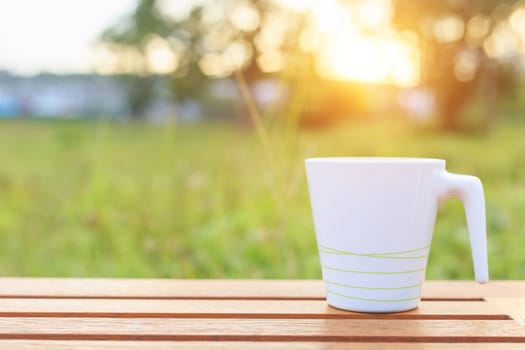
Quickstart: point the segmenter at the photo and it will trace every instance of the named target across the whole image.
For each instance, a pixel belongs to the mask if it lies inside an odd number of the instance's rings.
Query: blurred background
[[[446,158],[448,171],[477,175],[482,179],[486,190],[489,260],[492,279],[520,279],[525,277],[525,0],[448,0],[428,2],[416,0],[117,0],[103,1],[21,0],[0,3],[0,274],[11,276],[70,276],[223,278],[321,278],[304,172],[303,158],[318,156],[416,156]],[[473,279],[471,258],[463,209],[459,200],[445,202],[438,216],[427,275],[431,279]]]

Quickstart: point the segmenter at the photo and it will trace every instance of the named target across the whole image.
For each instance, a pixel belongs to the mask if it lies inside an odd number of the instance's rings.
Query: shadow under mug
[[[445,169],[445,161],[440,159],[420,158],[312,158],[305,161],[311,205],[323,276],[329,305],[342,309],[363,312],[398,312],[415,308],[419,303],[439,202],[450,197],[457,197],[461,199],[465,207],[476,280],[480,282],[488,282],[488,267],[486,241],[485,206],[482,185],[478,177],[448,173]]]

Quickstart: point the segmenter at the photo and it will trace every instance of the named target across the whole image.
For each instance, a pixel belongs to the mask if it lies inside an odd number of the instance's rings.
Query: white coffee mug
[[[466,214],[476,278],[478,282],[488,282],[488,267],[486,241],[485,206],[482,185],[478,177],[448,173],[445,169],[445,161],[440,159],[418,158],[312,158],[305,161],[313,217],[323,276],[326,288],[328,304],[341,309],[364,312],[395,312],[413,309],[419,304],[422,284],[424,280],[429,251],[439,202],[449,197],[459,197],[463,202]]]

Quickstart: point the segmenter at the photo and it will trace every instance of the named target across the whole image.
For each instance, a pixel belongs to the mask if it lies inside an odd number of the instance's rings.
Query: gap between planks
[[[121,350],[149,349],[153,350],[194,349],[265,350],[290,350],[290,348],[298,350],[337,350],[350,349],[373,350],[385,348],[385,343],[325,342],[292,342],[214,342],[190,341],[186,342],[162,341],[144,341],[140,342],[126,341],[85,341],[21,340],[0,340],[0,350],[20,349],[27,350],[69,350],[73,349],[82,350],[100,349]],[[443,343],[388,343],[388,349],[395,350],[472,350],[472,344],[464,343],[447,344]],[[525,344],[515,343],[476,343],[475,350],[514,350],[525,349]]]
[[[111,279],[89,278],[0,278],[0,297],[73,297],[82,298],[86,297],[105,298],[224,298],[275,299],[324,299],[325,293],[323,282],[319,280],[187,280],[165,279]],[[494,281],[481,285],[472,281],[427,281],[423,284],[422,293],[423,299],[453,300],[469,300],[490,297],[525,297],[525,281]]]
[[[364,342],[434,342],[442,343],[457,342],[477,343],[481,342],[508,342],[525,343],[525,330],[513,321],[415,320],[297,320],[293,322],[289,320],[203,319],[193,320],[175,319],[94,319],[56,318],[52,319],[30,318],[16,318],[12,319],[0,318],[0,339],[96,340],[106,340],[205,341],[316,341],[339,342],[345,341]]]
[[[399,313],[381,314],[359,313],[341,310],[328,306],[325,301],[281,301],[259,300],[255,301],[239,300],[137,300],[53,299],[5,299],[0,301],[0,317],[76,317],[99,318],[247,318],[327,319],[448,319],[471,320],[512,320],[507,313],[502,311],[500,305],[484,302],[422,302],[417,309]]]
[[[326,337],[327,336],[307,336],[285,335],[272,336],[270,335],[192,335],[160,335],[138,334],[131,335],[125,334],[50,334],[5,334],[0,335],[0,340],[34,340],[47,341],[51,340],[64,341],[102,341],[106,342],[119,341],[146,342],[157,342],[161,341],[168,342],[209,342],[288,342],[289,346],[298,342],[306,342],[345,343],[354,342],[358,344],[369,343],[378,343],[384,345],[390,343],[451,343],[455,345],[458,343],[471,344],[469,348],[472,349],[472,344],[487,343],[494,343],[501,344],[505,343],[524,344],[525,340],[522,336],[518,336],[500,337],[496,336],[471,336],[467,335],[451,336],[429,336],[423,337],[401,336],[377,336],[373,337],[365,336],[356,336],[346,335]]]
[[[230,296],[179,296],[149,296],[97,296],[75,295],[60,296],[22,295],[0,295],[0,299],[51,299],[85,299],[108,300],[178,300],[274,300],[297,301],[303,301],[326,300],[326,297],[267,297],[263,296],[259,297],[253,296],[254,297]],[[484,298],[477,297],[469,298],[421,298],[421,301],[451,301],[474,302],[484,301]]]

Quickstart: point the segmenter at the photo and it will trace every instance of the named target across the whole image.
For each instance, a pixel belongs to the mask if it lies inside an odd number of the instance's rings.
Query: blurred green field
[[[505,279],[525,278],[525,124],[501,124],[489,133],[465,135],[440,134],[394,122],[354,123],[331,129],[313,130],[282,129],[269,134],[270,146],[257,137],[256,133],[228,124],[171,125],[165,126],[118,124],[98,122],[1,121],[0,126],[0,274],[6,276],[69,276],[225,278],[321,278],[304,174],[303,158],[314,156],[419,156],[445,158],[448,171],[478,175],[484,183],[487,203],[490,269],[492,278]],[[473,279],[473,273],[463,209],[459,200],[446,202],[439,214],[427,274],[428,278]]]

